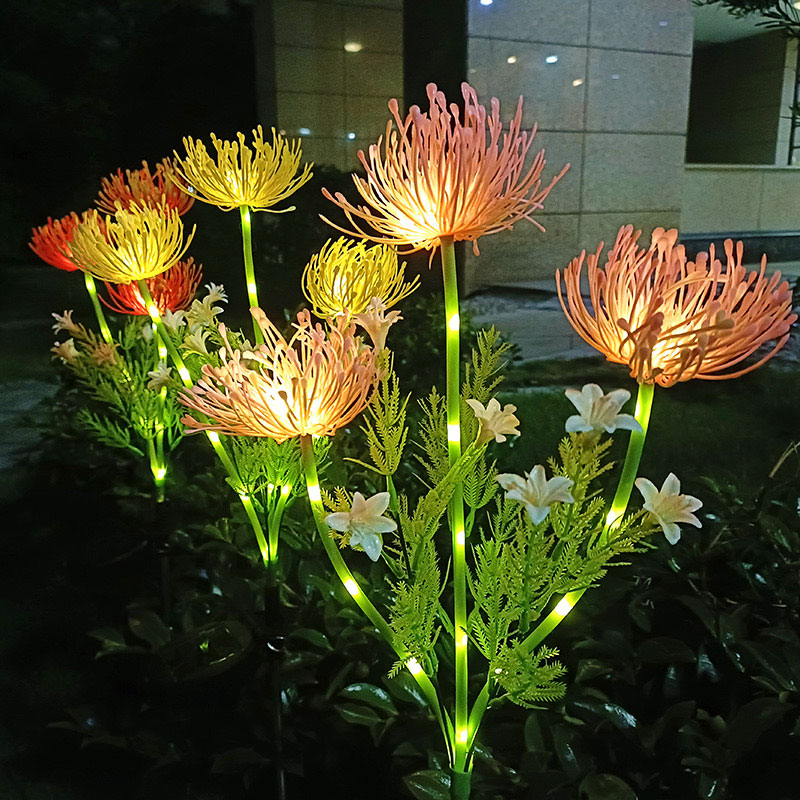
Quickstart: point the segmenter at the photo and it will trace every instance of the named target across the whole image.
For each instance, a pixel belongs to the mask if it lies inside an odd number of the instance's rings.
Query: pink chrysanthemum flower
[[[725,240],[726,266],[717,258],[713,244],[709,253],[700,253],[695,261],[688,261],[683,246],[677,244],[678,230],[655,229],[649,249],[636,246],[641,233],[626,225],[621,230],[603,268],[599,266],[603,244],[587,257],[585,251],[570,263],[563,275],[556,273],[560,303],[571,325],[583,339],[613,362],[627,364],[637,382],[669,386],[695,378],[718,380],[738,377],[764,364],[787,342],[790,327],[798,317],[792,313],[792,294],[788,283],[777,273],[765,276],[766,256],[762,260],[760,272],[742,267],[743,244]],[[733,369],[767,343],[776,340],[774,347],[759,360],[739,369]],[[587,263],[591,308],[586,308],[580,285],[584,259]]]
[[[456,104],[447,105],[445,95],[432,83],[426,87],[431,109],[426,113],[413,105],[404,121],[400,116],[397,100],[388,102],[393,119],[388,122],[385,136],[369,147],[368,157],[360,150],[358,156],[366,172],[366,179],[353,175],[354,184],[367,206],[351,205],[340,192],[333,196],[324,188],[323,194],[342,209],[355,230],[349,231],[325,220],[345,233],[402,248],[404,253],[437,248],[442,237],[472,241],[476,255],[478,237],[510,228],[521,219],[530,219],[569,165],[544,188],[540,177],[545,164],[544,151],[539,151],[526,171],[523,164],[536,131],[522,132],[522,97],[518,104],[516,114],[505,131],[500,120],[498,99],[491,100],[491,114],[479,104],[475,90],[466,83],[461,85],[465,103],[463,119]],[[363,229],[364,222],[373,230]]]
[[[287,342],[260,308],[252,308],[251,312],[264,336],[264,342],[252,351],[233,350],[228,342],[225,326],[219,328],[226,343],[227,359],[220,367],[204,365],[202,378],[193,389],[180,395],[180,400],[184,405],[208,417],[211,422],[201,422],[188,415],[181,421],[192,430],[212,430],[231,435],[270,437],[280,443],[295,436],[312,435],[330,436],[353,420],[367,405],[375,382],[376,370],[376,354],[355,335],[355,325],[342,318],[334,321],[327,333],[320,324],[313,325],[308,310],[298,314],[294,335]]]

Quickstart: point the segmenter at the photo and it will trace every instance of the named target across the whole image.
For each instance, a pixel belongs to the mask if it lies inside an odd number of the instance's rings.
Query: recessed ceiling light
[[[575,79],[571,82],[573,87],[577,87],[583,84],[583,79],[577,78],[579,79]]]
[[[550,64],[554,64],[555,63],[559,60],[557,55],[550,55],[545,58],[546,63]]]
[[[480,0],[480,4],[484,6],[487,6],[492,5],[493,1],[494,0]]]
[[[515,64],[517,61],[517,57],[512,55],[513,56],[509,56],[506,60],[508,64]]]
[[[612,73],[610,77],[615,80],[619,79],[620,75],[617,73]]]
[[[305,127],[299,127],[298,131],[300,135],[309,135],[311,132],[309,128]]]
[[[347,133],[347,139],[352,141],[353,140],[357,137],[356,136],[355,132],[351,132],[353,131]]]
[[[351,41],[344,44],[344,51],[351,53],[356,53],[362,51],[363,45],[359,42]]]
[[[662,21],[659,21],[659,26],[662,27],[666,27],[668,26],[668,22],[664,20],[660,20]]]

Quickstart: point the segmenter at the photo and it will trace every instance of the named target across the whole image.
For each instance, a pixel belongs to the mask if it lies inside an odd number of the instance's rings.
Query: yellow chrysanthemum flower
[[[183,256],[195,232],[194,226],[185,242],[183,225],[177,210],[162,204],[153,208],[143,208],[132,204],[127,211],[119,206],[114,216],[103,217],[95,211],[87,213],[85,220],[76,227],[71,247],[76,260],[85,271],[100,279],[113,283],[126,283],[153,278],[164,272]]]
[[[391,308],[418,288],[419,278],[415,276],[410,282],[405,280],[405,263],[399,264],[396,251],[389,245],[369,245],[342,237],[334,241],[329,240],[307,265],[303,277],[303,287],[304,293],[318,316],[329,317],[344,313],[355,315],[364,313],[373,298],[380,298],[385,308]]]
[[[302,153],[299,139],[290,141],[273,131],[273,144],[264,141],[262,127],[254,128],[252,146],[245,145],[245,134],[238,132],[236,141],[221,140],[212,133],[211,140],[216,152],[216,162],[201,141],[184,136],[183,142],[187,155],[183,159],[175,153],[177,171],[191,187],[193,196],[202,201],[228,211],[245,206],[257,211],[266,211],[289,196],[310,179],[312,163],[306,164],[300,169]]]

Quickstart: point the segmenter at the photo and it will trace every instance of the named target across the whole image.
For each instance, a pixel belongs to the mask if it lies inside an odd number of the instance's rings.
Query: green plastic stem
[[[638,470],[648,429],[653,400],[654,388],[653,384],[640,384],[636,403],[635,418],[643,430],[631,432],[625,459],[617,488],[600,537],[600,543],[606,542],[610,531],[623,517],[626,512]],[[537,646],[556,628],[585,593],[585,588],[566,594],[564,600],[570,606],[565,613],[555,608],[523,642],[523,647],[530,651]]]
[[[456,733],[453,769],[455,775],[468,769],[469,730],[468,669],[467,598],[465,541],[466,537],[462,482],[456,485],[449,506],[449,515],[452,537],[453,564],[455,661],[455,727]],[[460,409],[461,404],[460,381],[460,324],[455,249],[452,237],[442,237],[441,244],[445,313],[446,347],[446,403],[449,463],[451,467],[461,458]]]
[[[254,268],[252,246],[252,234],[250,210],[249,206],[243,205],[239,207],[241,222],[243,249],[243,253],[248,300],[250,308],[259,307],[259,303]],[[256,344],[264,341],[262,332],[254,319],[253,324]]]
[[[113,344],[113,339],[97,294],[97,288],[93,276],[88,272],[84,272],[85,287],[92,303],[94,310],[103,339],[109,344]]]
[[[332,537],[330,530],[324,520],[325,512],[321,497],[321,493],[311,435],[302,435],[300,441],[302,462],[310,505],[317,530],[333,568],[344,587],[365,615],[384,638],[403,662],[422,691],[441,728],[449,753],[452,733],[451,726],[447,723],[435,688],[428,675],[416,661],[412,664],[407,651],[396,639],[390,626],[362,589],[345,563],[338,546]]]

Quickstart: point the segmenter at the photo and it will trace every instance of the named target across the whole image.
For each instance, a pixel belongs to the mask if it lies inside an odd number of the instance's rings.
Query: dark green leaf
[[[337,712],[347,723],[362,725],[369,727],[383,720],[371,707],[352,703],[343,703],[334,705]]]
[[[693,663],[697,660],[691,648],[682,641],[677,639],[666,637],[652,637],[642,642],[637,651],[639,659],[646,663],[662,663],[666,664],[685,663]]]
[[[130,629],[136,636],[145,641],[154,649],[162,647],[171,641],[171,633],[169,629],[158,615],[148,609],[136,608],[129,612],[128,622]]]
[[[397,710],[387,691],[377,686],[367,683],[354,683],[341,690],[340,696],[348,700],[362,702],[376,709],[387,713],[393,715],[397,714]]]
[[[581,783],[579,788],[580,796],[590,800],[637,800],[637,795],[622,779],[610,774],[596,774],[587,776]]]
[[[296,628],[291,631],[290,636],[291,639],[301,639],[318,648],[328,651],[333,649],[326,635],[321,632],[314,629],[306,628]]]
[[[729,722],[726,737],[726,743],[730,751],[737,757],[748,751],[755,745],[762,734],[779,722],[791,707],[775,698],[767,697],[753,700],[743,705]]]
[[[445,771],[431,770],[423,770],[405,777],[404,781],[411,794],[418,800],[450,800],[450,776]]]

